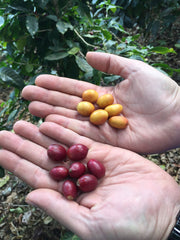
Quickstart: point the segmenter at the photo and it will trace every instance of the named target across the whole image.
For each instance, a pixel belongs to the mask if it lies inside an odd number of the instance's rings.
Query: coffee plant
[[[25,85],[34,84],[35,77],[40,74],[45,73],[68,77],[90,82],[98,85],[101,84],[106,85],[115,84],[122,79],[118,76],[110,76],[95,70],[85,62],[85,56],[88,51],[101,51],[115,54],[147,62],[170,75],[179,70],[172,68],[162,62],[154,62],[150,61],[150,57],[158,54],[175,54],[174,49],[163,46],[156,46],[150,45],[142,46],[139,42],[140,34],[130,34],[126,28],[138,24],[142,26],[141,21],[145,24],[146,30],[150,21],[152,13],[159,17],[159,6],[164,6],[164,12],[167,5],[174,12],[176,9],[177,1],[163,1],[164,5],[156,1],[153,5],[151,1],[126,1],[120,0],[108,1],[91,0],[93,1],[67,0],[5,0],[0,2],[0,86],[12,88],[9,98],[6,102],[1,103],[0,122],[0,130],[5,129],[11,129],[15,119],[21,119],[27,112],[28,102],[21,98],[21,91]],[[28,116],[32,122],[38,121],[36,117]]]

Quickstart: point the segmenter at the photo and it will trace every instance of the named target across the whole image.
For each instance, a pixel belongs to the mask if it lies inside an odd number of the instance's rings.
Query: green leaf
[[[180,43],[177,43],[176,42],[175,47],[180,49]]]
[[[107,10],[111,10],[114,14],[116,12],[117,8],[115,5],[109,5],[107,8]]]
[[[10,208],[9,211],[12,212],[20,214],[24,212],[22,208],[20,207],[16,207],[18,208]]]
[[[25,8],[21,6],[17,6],[17,3],[16,6],[8,5],[8,8],[11,9],[18,11],[25,12],[29,12],[29,9]]]
[[[80,49],[77,47],[73,47],[73,48],[68,51],[68,52],[70,55],[74,55],[78,53]]]
[[[5,175],[4,177],[0,179],[0,188],[7,184],[7,182],[8,182],[10,178],[9,175]]]
[[[60,33],[65,34],[63,33],[67,32],[68,29],[72,30],[73,28],[73,26],[69,23],[59,20],[56,25],[57,28]]]
[[[163,165],[159,165],[161,169],[165,170],[166,168],[166,166],[162,164]]]
[[[28,31],[31,35],[33,37],[37,32],[39,28],[38,19],[37,17],[33,16],[27,16],[26,19],[26,27]]]
[[[18,109],[16,109],[12,111],[9,116],[7,120],[7,123],[14,119],[17,113],[18,113]]]
[[[175,53],[176,53],[173,48],[161,47],[154,47],[149,51],[155,52],[160,54]]]
[[[27,63],[27,66],[26,64],[25,68],[28,73],[32,72],[34,67],[33,68],[33,64]]]
[[[118,80],[119,78],[120,80],[120,76],[117,75],[114,75],[110,76],[104,77],[104,80],[106,83],[107,84],[111,83]]]
[[[19,89],[22,89],[25,85],[23,79],[12,69],[8,67],[4,67],[0,68],[0,81],[1,81],[5,84],[10,85]]]
[[[18,49],[18,50],[23,51],[23,50],[26,45],[26,38],[22,37],[24,38],[19,39],[16,43],[16,45]]]
[[[49,55],[48,54],[45,58],[45,60],[52,61],[59,60],[65,58],[69,55],[68,52],[56,52],[58,53],[53,53]]]
[[[75,59],[77,64],[82,71],[87,72],[92,72],[93,70],[93,68],[88,64],[86,60],[78,56],[77,55]]]
[[[79,237],[72,232],[68,230],[64,230],[62,233],[61,238],[61,240],[80,240]]]
[[[43,221],[44,224],[47,225],[53,221],[53,219],[49,216],[47,216]]]
[[[39,7],[40,6],[43,10],[45,8],[49,1],[50,0],[38,0]]]
[[[101,30],[101,31],[103,35],[106,39],[107,40],[111,40],[112,39],[112,35],[108,30],[104,29]]]
[[[47,18],[52,20],[56,22],[58,21],[58,19],[56,15],[48,15]]]
[[[4,169],[0,166],[0,178],[3,178],[5,175],[5,173]]]

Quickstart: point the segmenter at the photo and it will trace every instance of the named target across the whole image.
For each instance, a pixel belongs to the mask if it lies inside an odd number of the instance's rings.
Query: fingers
[[[87,89],[95,89],[95,91],[98,87],[95,85],[87,82],[66,78],[50,75],[41,75],[37,77],[35,82],[37,86],[51,90],[57,91],[76,96],[81,97],[83,91]]]
[[[52,179],[49,175],[49,170],[58,164],[50,160],[47,155],[47,146],[53,143],[57,142],[45,136],[37,130],[39,129],[30,123],[22,121],[20,121],[15,124],[14,129],[16,134],[6,131],[0,131],[0,144],[3,149],[0,150],[0,165],[6,169],[13,173],[34,188],[49,188],[61,191],[62,182],[58,183]],[[68,165],[68,163],[64,163],[63,165]]]
[[[57,124],[69,129],[79,134],[79,135],[87,137],[95,141],[103,143],[111,143],[111,145],[117,145],[117,137],[115,137],[115,136],[117,133],[118,132],[111,128],[110,128],[108,124],[103,124],[103,126],[96,126],[89,122],[89,119],[83,119],[83,121],[80,119],[73,119],[68,117],[70,116],[64,116],[55,114],[51,114],[47,116],[45,120],[47,122],[52,122],[57,123]],[[112,138],[113,135],[114,137]]]
[[[55,106],[53,106],[49,104],[41,102],[35,101],[34,101],[29,104],[29,109],[30,113],[38,117],[44,118],[49,115],[51,114],[55,114],[65,116],[71,118],[75,118],[83,121],[87,120],[87,118],[78,114],[77,110],[72,110],[67,108]]]
[[[73,232],[78,235],[83,239],[91,239],[87,237],[89,233],[87,225],[91,219],[90,218],[90,211],[89,209],[78,204],[77,202],[73,201],[66,200],[62,195],[55,191],[47,189],[38,189],[28,194],[26,201],[29,204],[37,206],[46,211],[48,215],[50,215],[55,219],[62,225],[69,229]]]
[[[12,137],[16,138],[15,137],[20,139],[21,142],[22,140],[22,138],[18,137],[20,136],[30,141],[34,144],[36,144],[42,146],[42,150],[43,148],[47,148],[50,144],[55,143],[57,143],[58,142],[44,135],[40,132],[38,127],[29,122],[28,122],[21,120],[14,124],[13,128],[16,134],[20,135],[19,136],[16,135]]]
[[[46,135],[51,138],[66,145],[66,146],[70,146],[77,143],[83,144],[90,148],[93,143],[93,142],[91,139],[81,136],[75,132],[74,132],[69,129],[63,127],[55,123],[51,122],[44,122],[44,123],[40,125],[39,130],[45,135]]]
[[[11,172],[29,185],[34,188],[40,188],[44,187],[53,189],[57,190],[57,189],[61,190],[61,185],[50,178],[49,175],[48,171],[45,170],[35,164],[31,163],[31,159],[26,160],[14,153],[3,149],[1,149],[0,152],[0,165],[4,168]]]
[[[53,143],[57,143],[57,141],[51,139],[39,132],[38,128],[34,125],[30,123],[24,121],[20,121],[15,124],[14,128],[15,134],[11,132],[5,131],[1,131],[0,134],[0,144],[2,148],[6,150],[15,154],[21,158],[25,159],[46,170],[49,170],[56,165],[54,162],[50,161],[47,155],[47,148],[49,145]]]
[[[36,78],[36,82],[35,82],[37,86],[27,86],[23,89],[22,93],[22,97],[23,97],[28,100],[33,101],[33,100],[45,102],[56,106],[64,106],[70,108],[72,108],[72,106],[76,106],[80,99],[84,90],[89,89],[95,89],[97,90],[102,88],[93,84],[82,81],[74,80],[72,79],[59,77],[51,75],[41,75]]]
[[[143,67],[145,64],[143,62],[136,60],[126,58],[111,54],[99,52],[88,52],[86,56],[86,59],[89,64],[96,69],[110,74],[119,75],[123,77],[124,78],[128,78],[129,74],[130,74],[138,69],[140,69],[143,63]]]
[[[54,106],[62,106],[66,108],[72,109],[76,109],[77,104],[81,101],[81,98],[74,95],[71,95],[56,91],[48,90],[41,87],[35,86],[28,86],[24,88],[22,92],[22,97],[30,101],[38,101],[42,102],[47,103]],[[58,87],[58,84],[57,85]]]

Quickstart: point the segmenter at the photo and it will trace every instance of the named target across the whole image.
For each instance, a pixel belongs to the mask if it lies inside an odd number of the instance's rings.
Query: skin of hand
[[[86,137],[80,135],[71,130],[52,122],[46,122],[41,125],[39,129],[30,123],[22,121],[18,121],[14,127],[14,133],[6,131],[0,131],[0,165],[7,169],[11,172],[36,189],[27,195],[26,201],[30,204],[40,207],[63,225],[85,240],[120,240],[131,240],[166,240],[175,223],[176,216],[180,207],[180,189],[178,185],[170,175],[153,163],[137,154],[127,150],[96,142]],[[70,201],[65,199],[61,193],[62,182],[55,182],[49,175],[49,170],[57,164],[49,160],[47,154],[47,147],[53,143],[59,143],[67,148],[73,144],[80,143],[86,145],[89,149],[85,162],[94,157],[103,163],[106,169],[106,174],[99,182],[98,186],[94,191],[80,195],[76,201]]]
[[[48,121],[55,122],[80,134],[88,137],[96,141],[122,147],[140,153],[149,153],[162,152],[169,149],[179,147],[180,143],[179,131],[180,127],[179,114],[180,116],[180,89],[177,83],[159,71],[145,63],[136,60],[123,58],[115,55],[97,52],[89,52],[86,57],[88,63],[93,67],[101,71],[108,73],[122,76],[124,80],[115,86],[107,87],[101,87],[86,82],[60,77],[49,75],[41,75],[36,78],[36,86],[28,86],[23,89],[22,96],[26,99],[32,101],[29,106],[30,112],[34,115],[44,118]],[[97,127],[90,123],[88,117],[82,117],[77,113],[76,108],[77,104],[81,101],[82,92],[87,89],[94,89],[98,92],[100,96],[107,93],[111,93],[115,99],[114,103],[119,103],[123,105],[123,115],[128,119],[129,123],[128,127],[124,130],[118,130],[111,127],[106,123]]]

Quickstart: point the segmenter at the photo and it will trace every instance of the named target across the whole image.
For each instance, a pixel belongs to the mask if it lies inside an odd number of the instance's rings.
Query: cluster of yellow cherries
[[[126,128],[128,124],[128,120],[123,115],[119,115],[122,113],[123,107],[121,104],[113,104],[114,100],[113,96],[110,94],[105,94],[99,97],[98,92],[93,89],[88,89],[83,92],[82,97],[82,101],[78,103],[77,108],[78,113],[82,115],[83,116],[89,117],[89,121],[93,124],[97,125],[101,125],[105,123],[108,119],[108,122],[110,126],[118,129],[122,129]]]

